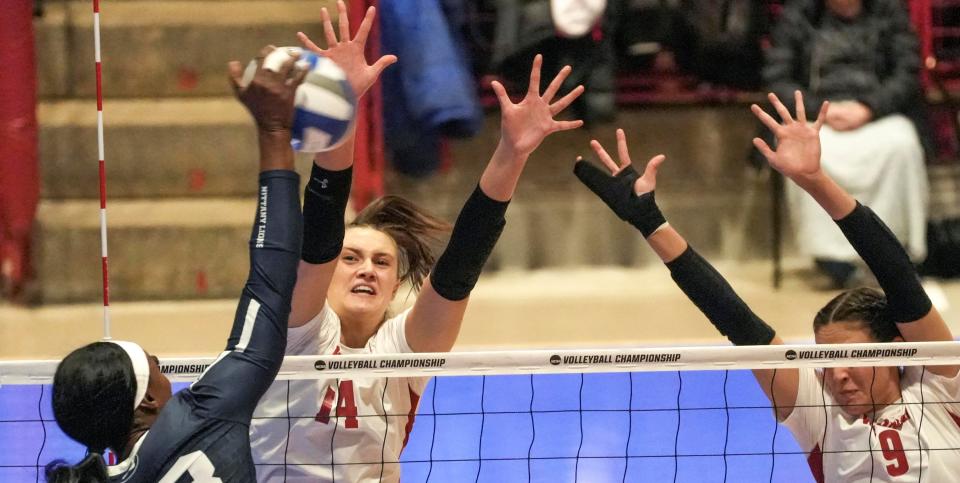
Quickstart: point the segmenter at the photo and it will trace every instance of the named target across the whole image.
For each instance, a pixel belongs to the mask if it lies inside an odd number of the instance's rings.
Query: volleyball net
[[[277,379],[291,381],[327,380],[330,384],[424,376],[433,377],[421,395],[413,428],[399,461],[370,460],[368,452],[356,451],[357,458],[317,454],[316,461],[297,461],[297,465],[318,466],[356,465],[399,466],[403,482],[504,481],[561,481],[594,482],[651,481],[718,482],[814,481],[805,454],[788,429],[776,422],[771,405],[750,370],[817,369],[822,381],[822,369],[833,367],[897,367],[925,372],[932,366],[960,364],[960,344],[952,342],[742,347],[681,347],[469,352],[429,354],[303,356],[286,358]],[[0,361],[0,481],[43,481],[42,466],[55,459],[78,461],[85,451],[61,433],[52,416],[49,384],[58,361]],[[947,410],[960,426],[960,393],[952,397],[898,402],[913,419],[935,424],[932,412]],[[960,448],[918,447],[874,447],[864,442],[863,448],[836,450],[868,453],[868,457],[897,468],[904,452],[922,452],[927,461]],[[194,381],[215,358],[162,358],[161,369],[173,382]],[[343,412],[338,400],[325,416],[338,423],[345,418],[385,428],[385,422],[408,414],[369,413],[362,408]],[[288,407],[285,428],[300,420],[321,424],[316,410],[300,414]],[[878,473],[876,481],[887,481]]]

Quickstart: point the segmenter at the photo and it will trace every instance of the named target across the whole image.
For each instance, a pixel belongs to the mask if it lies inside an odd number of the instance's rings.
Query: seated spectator
[[[775,27],[763,75],[767,87],[783,99],[792,99],[794,90],[801,90],[808,112],[815,112],[823,100],[831,100],[831,108],[821,135],[823,149],[821,161],[826,172],[855,197],[873,208],[903,244],[914,262],[922,261],[926,253],[925,237],[928,189],[923,150],[913,112],[920,108],[918,43],[901,0],[794,0],[786,2],[782,17]],[[833,222],[812,199],[791,186],[788,190],[788,200],[800,250],[814,258],[818,267],[829,275],[838,288],[854,282],[856,253]]]

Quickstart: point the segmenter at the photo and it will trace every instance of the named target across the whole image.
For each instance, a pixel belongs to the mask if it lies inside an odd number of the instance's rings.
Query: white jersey
[[[412,428],[419,400],[429,377],[412,378],[374,378],[347,380],[331,379],[290,381],[276,381],[261,400],[251,425],[251,445],[259,482],[398,482],[400,477],[399,457]],[[339,316],[326,304],[318,315],[302,327],[289,329],[286,355],[397,353],[412,353],[405,336],[405,324],[408,310],[384,322],[363,348],[350,348],[341,344],[341,328]]]
[[[922,365],[904,368],[901,377],[901,400],[880,410],[872,422],[867,416],[854,419],[844,413],[822,385],[822,372],[812,369],[800,369],[799,387],[795,409],[783,423],[789,428],[808,457],[811,469],[818,482],[927,482],[932,483],[957,481],[957,472],[960,465],[960,375],[948,378],[923,370]]]

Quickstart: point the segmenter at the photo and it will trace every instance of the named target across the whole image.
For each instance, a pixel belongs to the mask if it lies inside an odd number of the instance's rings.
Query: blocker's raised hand
[[[666,158],[663,154],[651,158],[647,163],[642,175],[638,174],[632,166],[624,130],[618,128],[616,133],[619,164],[615,162],[609,154],[597,140],[592,140],[590,145],[601,161],[610,171],[611,175],[624,177],[631,172],[630,178],[634,180],[631,186],[634,192],[638,196],[655,190],[657,171]]]
[[[542,56],[537,53],[532,66],[528,90],[524,98],[518,103],[512,103],[503,85],[497,81],[492,81],[492,87],[497,96],[501,109],[501,144],[515,155],[525,157],[534,151],[548,135],[558,131],[576,129],[583,125],[583,120],[559,121],[553,118],[568,107],[584,90],[583,86],[578,86],[557,101],[552,101],[563,82],[569,75],[572,69],[566,65],[551,82],[542,95],[539,91],[542,61]]]
[[[600,198],[623,220],[637,227],[646,238],[666,222],[655,203],[654,195],[657,171],[666,158],[661,154],[649,159],[642,176],[635,170],[630,159],[624,131],[618,128],[617,135],[618,155],[621,163],[617,164],[597,140],[591,141],[591,147],[606,167],[609,174],[585,160],[579,159],[575,165],[574,172],[578,179]]]
[[[371,65],[367,63],[365,55],[366,43],[376,15],[376,9],[372,6],[367,9],[365,16],[355,36],[351,40],[349,21],[346,6],[343,0],[337,1],[339,32],[339,40],[334,29],[329,12],[325,7],[321,9],[324,33],[327,43],[327,49],[320,48],[303,32],[297,32],[298,38],[306,49],[331,59],[346,73],[348,82],[358,97],[362,96],[377,80],[382,72],[390,65],[398,61],[395,55],[384,55]]]
[[[752,112],[777,137],[777,149],[773,150],[766,142],[759,138],[753,138],[753,145],[765,156],[772,167],[794,181],[801,181],[820,172],[821,147],[819,134],[827,115],[829,103],[825,101],[822,105],[816,121],[812,124],[808,124],[801,92],[796,90],[795,95],[796,107],[796,120],[775,94],[768,94],[769,99],[783,121],[779,123],[754,103],[751,107]]]

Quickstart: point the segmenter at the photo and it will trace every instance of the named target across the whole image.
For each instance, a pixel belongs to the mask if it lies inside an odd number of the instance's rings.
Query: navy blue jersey
[[[272,383],[281,365],[285,350],[288,318],[301,246],[301,218],[299,200],[299,177],[295,172],[278,170],[261,173],[259,184],[259,202],[250,242],[250,272],[239,303],[226,349],[195,383],[175,395],[167,404],[150,430],[137,444],[129,457],[119,464],[108,468],[112,482],[255,482],[255,474],[249,440],[249,425],[257,402]]]

